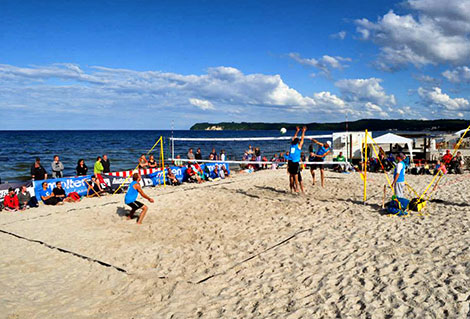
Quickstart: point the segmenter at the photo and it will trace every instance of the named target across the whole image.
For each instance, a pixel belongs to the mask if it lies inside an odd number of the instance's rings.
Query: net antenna
[[[274,154],[285,153],[289,150],[289,146],[293,136],[267,137],[222,137],[218,138],[204,137],[177,137],[171,136],[170,140],[172,147],[172,151],[171,158],[167,159],[171,161],[177,160],[183,162],[214,163],[221,163],[221,160],[211,160],[207,159],[208,150],[215,148],[216,144],[218,149],[222,147],[229,148],[231,142],[240,146],[232,148],[232,153],[228,154],[228,158],[242,158],[248,142],[252,144],[259,144],[262,151],[262,156],[268,156],[269,160]],[[251,164],[264,165],[279,164],[279,162],[255,160],[240,160],[226,159],[223,163],[234,164]],[[197,148],[199,147],[206,149],[203,159],[192,160],[187,158],[186,153],[189,148]],[[331,161],[319,162],[313,162],[303,161],[302,164],[329,165],[341,165],[350,166],[349,162],[336,162]],[[333,134],[325,134],[321,135],[306,135],[304,140],[319,139],[332,139]],[[178,160],[175,156],[175,149],[183,154]],[[174,142],[182,144],[179,148]],[[308,150],[305,151],[306,158],[308,158]],[[209,147],[206,143],[212,143]],[[278,142],[273,146],[273,142]]]

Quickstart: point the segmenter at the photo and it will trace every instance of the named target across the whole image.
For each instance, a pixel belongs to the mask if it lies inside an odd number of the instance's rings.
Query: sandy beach
[[[326,187],[312,186],[308,171],[302,172],[307,192],[305,196],[289,193],[286,172],[269,170],[202,185],[188,184],[178,187],[145,188],[146,192],[155,199],[142,226],[125,219],[124,194],[91,199],[58,207],[40,207],[22,213],[0,213],[0,244],[2,255],[0,266],[0,318],[333,318],[467,318],[470,314],[470,268],[469,175],[448,175],[433,197],[443,202],[428,204],[425,217],[416,213],[404,218],[384,216],[379,213],[385,180],[382,174],[370,174],[368,205],[363,205],[361,181],[358,174],[326,173]],[[418,190],[423,190],[432,176],[407,176],[408,182]]]

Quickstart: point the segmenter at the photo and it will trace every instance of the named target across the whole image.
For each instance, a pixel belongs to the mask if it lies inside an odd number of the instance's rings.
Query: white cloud
[[[460,66],[462,67],[458,67],[453,70],[447,70],[442,73],[443,76],[449,81],[453,83],[470,83],[470,68],[466,66]]]
[[[449,95],[442,92],[441,88],[435,87],[431,89],[427,89],[420,87],[417,92],[425,104],[438,108],[438,110],[443,109],[442,111],[470,111],[470,104],[468,100],[464,98],[451,98]]]
[[[414,14],[400,15],[390,11],[376,22],[372,22],[366,19],[360,19],[355,21],[358,33],[360,33],[363,40],[370,40],[377,44],[381,50],[376,65],[383,70],[392,71],[410,64],[419,67],[429,64],[449,63],[461,65],[470,61],[470,1],[454,0],[443,1],[439,0],[409,0],[407,4]]]
[[[357,102],[370,102],[377,105],[396,105],[396,100],[394,95],[387,95],[384,89],[380,84],[383,80],[376,78],[369,78],[367,79],[345,79],[337,81],[335,84],[339,89],[343,97],[346,101]]]
[[[288,56],[293,60],[302,65],[319,69],[323,75],[330,76],[332,69],[341,70],[347,67],[347,62],[353,61],[349,58],[347,58],[338,56],[334,56],[324,55],[319,59],[311,58],[305,58],[301,57],[299,53],[289,53]]]
[[[337,33],[331,35],[331,38],[343,40],[346,38],[347,32],[345,31],[341,31]]]
[[[213,105],[210,101],[198,99],[196,98],[190,98],[189,100],[190,104],[191,104],[203,110],[213,110],[215,109]]]

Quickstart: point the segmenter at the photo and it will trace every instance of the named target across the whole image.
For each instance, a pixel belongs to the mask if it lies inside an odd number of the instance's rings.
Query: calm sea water
[[[141,154],[146,153],[153,146],[160,136],[164,136],[164,146],[165,158],[170,157],[170,147],[168,138],[172,135],[171,131],[108,131],[0,131],[0,177],[2,182],[24,181],[30,179],[30,168],[36,157],[40,157],[42,164],[50,175],[51,171],[50,164],[55,154],[59,155],[61,160],[65,167],[64,176],[75,176],[75,168],[79,159],[83,158],[91,171],[97,156],[107,154],[111,162],[111,171],[134,169]],[[205,159],[214,147],[219,154],[221,149],[225,149],[229,159],[240,159],[249,144],[261,148],[262,154],[270,158],[274,153],[285,152],[289,146],[288,141],[224,142],[189,142],[175,141],[175,155],[181,154],[185,158],[189,147],[194,147],[194,153],[199,146]],[[253,137],[280,136],[279,131],[196,131],[182,130],[173,132],[173,137]],[[307,134],[328,134],[332,132],[314,131]],[[157,158],[160,154],[160,150],[156,149],[153,153]],[[288,136],[295,132],[287,132]]]

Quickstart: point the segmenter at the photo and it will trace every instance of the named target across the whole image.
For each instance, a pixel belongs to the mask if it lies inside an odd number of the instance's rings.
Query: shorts
[[[130,206],[133,210],[136,210],[144,206],[144,204],[138,201],[135,201],[126,205]]]
[[[400,198],[404,198],[405,184],[405,182],[397,182],[396,184],[395,182],[394,191],[396,196]]]
[[[316,170],[318,168],[323,169],[323,166],[325,165],[319,165],[311,164],[310,167],[311,170]],[[315,157],[314,162],[324,162],[324,158]]]
[[[288,170],[289,174],[294,175],[298,174],[300,170],[300,167],[299,162],[293,162],[289,160],[288,163]]]

